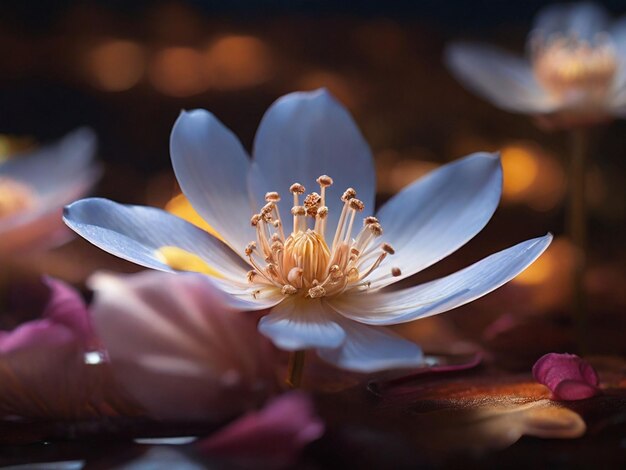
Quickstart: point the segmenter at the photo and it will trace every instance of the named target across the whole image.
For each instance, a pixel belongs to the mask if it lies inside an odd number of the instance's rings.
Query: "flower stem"
[[[574,247],[575,253],[572,277],[572,311],[576,328],[578,346],[581,353],[586,352],[587,344],[586,340],[588,323],[586,299],[584,284],[584,277],[586,266],[586,240],[587,236],[585,174],[586,166],[586,156],[588,145],[588,135],[586,129],[574,129],[571,136],[572,142],[570,168],[570,180],[568,226],[569,235]]]
[[[301,383],[302,376],[304,368],[305,356],[305,350],[291,352],[289,358],[287,377],[286,380],[286,384],[291,388],[299,388]]]

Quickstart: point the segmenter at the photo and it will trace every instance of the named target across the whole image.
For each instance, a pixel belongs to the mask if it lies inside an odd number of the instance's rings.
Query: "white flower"
[[[550,5],[539,12],[527,41],[528,59],[517,57],[494,47],[483,45],[460,43],[449,46],[446,52],[446,60],[453,73],[469,88],[501,108],[509,111],[534,115],[546,126],[565,128],[593,124],[613,118],[626,116],[626,17],[610,24],[606,12],[601,6],[590,3]]]
[[[161,209],[120,205],[104,199],[85,199],[66,207],[65,222],[89,241],[113,254],[150,268],[168,271],[189,270],[213,274],[213,284],[230,294],[232,305],[243,310],[272,309],[261,320],[258,329],[280,348],[295,351],[314,347],[323,359],[348,370],[367,371],[419,365],[424,359],[418,346],[394,334],[385,326],[411,321],[446,311],[476,299],[507,282],[534,261],[551,242],[551,235],[523,242],[449,276],[410,288],[392,291],[385,287],[419,272],[461,247],[485,226],[498,205],[503,177],[498,156],[481,152],[442,167],[404,189],[371,216],[375,193],[375,174],[370,150],[347,111],[324,89],[308,93],[292,93],[277,100],[266,113],[256,134],[252,162],[236,137],[206,110],[182,112],[171,134],[171,160],[181,188],[199,214],[219,233],[223,241]],[[277,209],[287,203],[287,212]],[[303,185],[310,188],[306,197]]]
[[[93,161],[96,148],[96,138],[91,130],[83,128],[69,134],[56,143],[39,149],[27,155],[12,158],[0,164],[0,255],[9,256],[37,248],[48,248],[67,240],[71,233],[61,222],[61,213],[64,205],[85,194],[92,186],[100,174],[99,168]]]

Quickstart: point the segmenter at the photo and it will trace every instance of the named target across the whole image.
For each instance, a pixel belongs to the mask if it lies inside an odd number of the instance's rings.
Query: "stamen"
[[[255,242],[253,241],[246,246],[245,251],[246,256],[251,256],[252,253],[256,250],[257,246]]]
[[[280,196],[278,192],[267,192],[265,196],[265,200],[268,202],[272,202],[275,203],[280,201],[281,200]]]
[[[248,271],[246,276],[248,283],[254,283],[254,279],[258,276],[258,274],[255,270],[251,270],[249,271]]]
[[[256,227],[261,219],[261,215],[257,214],[254,214],[251,218],[250,222],[251,226]]]
[[[323,207],[326,203],[326,188],[332,185],[333,181],[331,177],[327,175],[322,175],[317,178],[317,182],[320,186],[321,204]]]
[[[316,207],[320,204],[321,200],[321,196],[317,193],[313,192],[309,194],[305,198],[304,202],[304,206],[308,208],[315,207]]]
[[[395,251],[391,245],[387,243],[383,243],[381,246],[381,249],[387,253],[392,255],[395,254]]]
[[[356,197],[356,192],[353,188],[349,188],[347,189],[346,189],[341,198],[342,202],[346,202],[355,197]]]
[[[371,224],[378,223],[379,223],[378,219],[376,217],[372,216],[367,216],[369,217],[364,218],[363,223],[364,227]]]
[[[351,235],[354,222],[356,214],[356,212],[361,212],[364,208],[364,203],[358,199],[354,198],[349,199],[348,205],[352,211],[350,215],[350,219],[344,238],[344,242],[349,242]]]
[[[305,187],[299,183],[295,183],[290,186],[290,191],[293,195],[293,206],[299,206],[299,195],[304,193],[305,191]]]
[[[326,291],[325,288],[320,285],[318,285],[309,289],[308,292],[309,297],[313,299],[316,298],[320,298],[326,295]]]
[[[297,289],[294,286],[287,284],[281,288],[281,293],[284,295],[292,295],[297,293]]]
[[[391,272],[392,276],[397,277],[399,277],[402,273],[399,267],[393,267],[391,270]]]

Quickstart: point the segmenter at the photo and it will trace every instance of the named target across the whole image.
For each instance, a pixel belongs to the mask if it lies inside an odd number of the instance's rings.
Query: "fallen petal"
[[[561,400],[579,400],[589,398],[598,393],[599,378],[592,366],[576,355],[572,354],[568,354],[548,353],[540,358],[535,364],[532,371],[535,379],[540,383],[547,386],[553,392],[553,398]]]

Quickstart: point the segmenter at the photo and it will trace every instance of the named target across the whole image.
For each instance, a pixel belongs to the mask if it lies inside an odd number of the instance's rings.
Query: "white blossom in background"
[[[447,48],[445,56],[447,64],[456,77],[468,88],[502,109],[513,112],[533,115],[538,118],[539,123],[549,128],[567,128],[590,125],[626,116],[626,18],[612,22],[601,5],[586,3],[553,4],[539,11],[527,39],[527,57],[516,56],[493,46],[469,43],[454,43]]]
[[[100,168],[94,161],[97,143],[95,135],[90,129],[82,128],[70,133],[54,144],[42,147],[26,155],[14,157],[0,164],[0,255],[4,257],[18,255],[28,251],[52,247],[68,240],[71,234],[62,222],[62,214],[63,206],[88,192],[100,175]]]

